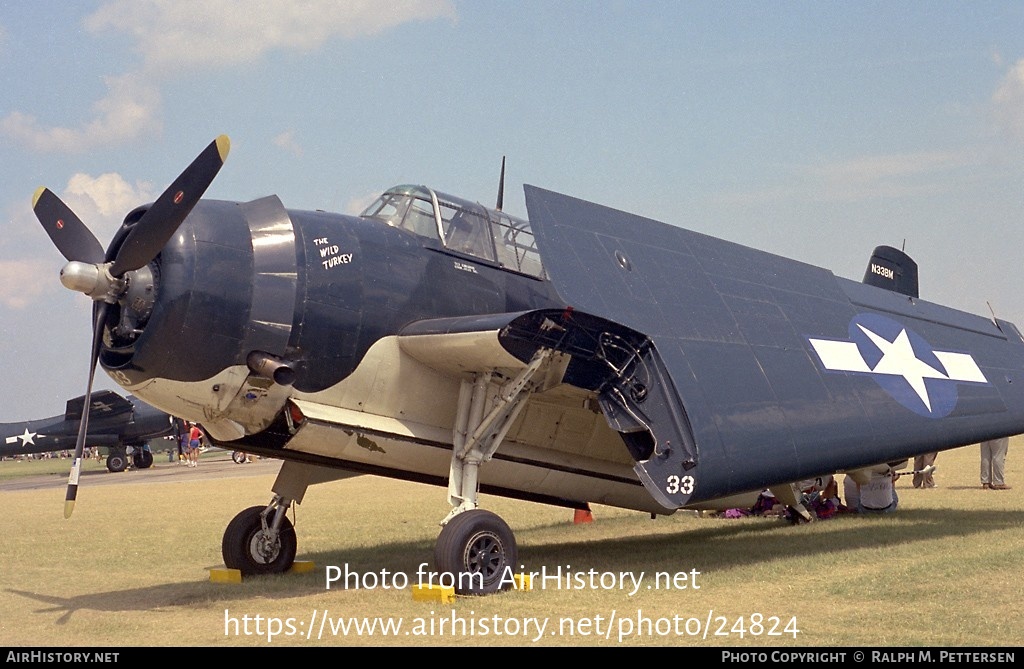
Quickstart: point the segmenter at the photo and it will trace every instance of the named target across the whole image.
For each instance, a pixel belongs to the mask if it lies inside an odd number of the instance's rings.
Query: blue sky
[[[988,301],[999,316],[1024,325],[1021,255],[1024,241],[1024,5],[1019,2],[595,2],[414,0],[379,2],[126,1],[66,2],[16,0],[0,3],[0,332],[5,380],[0,422],[60,414],[67,399],[84,393],[89,349],[89,299],[63,289],[57,278],[63,261],[29,210],[34,189],[45,184],[69,203],[105,245],[126,212],[152,199],[219,133],[230,135],[233,151],[207,196],[242,201],[277,193],[288,207],[355,212],[390,184],[415,182],[492,205],[502,156],[508,156],[505,210],[525,216],[522,183],[534,184],[826,267],[843,277],[861,279],[871,250],[880,243],[903,247],[920,263],[922,298],[988,316]],[[96,387],[116,387],[101,373]]]

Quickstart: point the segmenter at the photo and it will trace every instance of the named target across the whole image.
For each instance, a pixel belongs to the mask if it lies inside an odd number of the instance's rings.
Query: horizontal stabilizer
[[[114,392],[106,390],[92,392],[91,397],[90,415],[94,417],[101,416],[112,416],[131,412],[135,409],[131,402]],[[81,419],[82,415],[85,395],[67,401],[65,419],[71,421],[77,421]]]

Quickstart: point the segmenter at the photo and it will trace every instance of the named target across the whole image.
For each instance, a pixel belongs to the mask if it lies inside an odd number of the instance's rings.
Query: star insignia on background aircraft
[[[907,408],[923,416],[939,418],[948,415],[956,405],[957,398],[956,383],[989,383],[970,353],[935,350],[918,334],[894,320],[875,314],[861,314],[850,320],[850,340],[823,339],[807,337],[823,365],[829,371],[858,373],[873,376],[881,387]]]
[[[31,432],[26,428],[23,434],[9,437],[6,438],[5,443],[12,444],[19,440],[21,441],[21,446],[24,447],[28,445],[35,445],[34,438],[44,436],[34,432]]]

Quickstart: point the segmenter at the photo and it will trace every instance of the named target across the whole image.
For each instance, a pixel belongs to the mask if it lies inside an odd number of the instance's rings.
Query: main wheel
[[[112,449],[108,455],[106,463],[109,472],[118,473],[124,471],[127,467],[127,454],[123,451]]]
[[[146,450],[136,449],[132,455],[132,461],[134,466],[138,469],[145,469],[151,467],[154,461],[152,453]]]
[[[232,451],[232,459],[235,464],[243,464],[246,462],[247,456],[245,452],[239,451]]]
[[[222,553],[225,564],[228,568],[237,569],[244,575],[283,573],[293,565],[297,549],[296,535],[291,521],[285,516],[275,540],[271,540],[267,533],[262,529],[261,515],[265,507],[255,506],[244,510],[235,516],[226,528],[222,542]]]
[[[514,536],[508,525],[497,514],[481,509],[472,509],[456,515],[443,527],[435,546],[435,565],[441,574],[449,574],[453,580],[457,594],[476,595],[489,594],[508,587],[511,583],[509,577],[515,568],[517,552]]]

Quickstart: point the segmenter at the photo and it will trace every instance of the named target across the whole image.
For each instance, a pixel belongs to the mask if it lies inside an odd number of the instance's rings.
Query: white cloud
[[[93,105],[94,119],[79,128],[57,127],[45,127],[33,116],[16,111],[0,120],[0,132],[37,151],[50,152],[60,151],[71,152],[81,152],[95,147],[123,142],[145,133],[159,131],[158,111],[160,96],[156,88],[144,82],[139,75],[130,74],[118,77],[105,77],[109,93]]]
[[[64,261],[39,224],[31,210],[29,197],[12,207],[0,238],[0,251],[6,257],[0,261],[0,306],[20,309],[37,302],[41,296],[54,294],[63,289],[55,278]],[[103,248],[107,247],[127,213],[139,205],[152,201],[157,197],[153,185],[142,181],[132,185],[117,173],[107,173],[95,177],[79,173],[72,176],[63,190],[56,194],[66,203],[94,234]],[[47,280],[36,280],[43,276]]]
[[[278,49],[308,52],[317,48],[329,39],[337,37],[350,39],[375,35],[403,23],[444,18],[454,20],[455,10],[452,0],[351,0],[344,2],[321,0],[162,0],[112,0],[104,4],[85,20],[85,27],[94,33],[109,30],[131,34],[148,68],[159,70],[195,66],[214,67],[253,61],[269,50]]]
[[[134,186],[117,173],[106,173],[95,177],[81,173],[76,173],[69,179],[66,189],[60,196],[66,203],[93,232],[105,248],[128,212],[140,205],[155,200],[157,195],[152,184],[145,182],[137,182]]]
[[[105,78],[110,92],[93,106],[94,118],[79,127],[46,127],[33,115],[16,110],[0,120],[0,133],[37,151],[80,152],[99,146],[121,143],[160,130],[160,95],[157,85],[162,75],[195,67],[214,68],[254,61],[271,49],[307,52],[315,49],[331,38],[351,39],[375,35],[406,22],[445,18],[455,20],[455,9],[451,0],[351,0],[347,2],[311,0],[109,0],[83,21],[86,29],[94,33],[107,31],[130,34],[143,61],[136,72]],[[0,25],[0,48],[4,44]]]
[[[972,162],[965,153],[936,151],[866,156],[817,168],[815,172],[827,182],[847,184],[870,184],[943,172],[959,168]]]
[[[1017,141],[1024,142],[1024,59],[1017,62],[1006,75],[992,98],[993,109],[997,123],[1004,132]]]
[[[959,171],[982,164],[983,156],[969,151],[923,151],[906,153],[869,155],[812,166],[787,166],[776,171],[783,176],[782,182],[734,193],[721,195],[717,198],[720,202],[750,206],[768,203],[801,200],[849,202],[871,199],[928,196],[948,192],[950,177]]]
[[[153,184],[141,181],[131,184],[117,173],[107,173],[95,176],[77,172],[70,177],[63,189],[53,188],[54,192],[85,224],[105,248],[120,226],[126,214],[138,206],[155,200],[158,193]],[[0,254],[7,256],[37,255],[42,252],[53,251],[54,256],[59,257],[42,229],[31,208],[31,198],[27,196],[15,201],[9,208],[0,238]]]
[[[50,277],[55,275],[54,263],[47,259],[17,259],[13,260],[0,260],[0,305],[16,309],[22,309],[34,303],[38,297],[47,292],[54,292],[49,282],[36,280],[37,277],[44,276]]]
[[[302,156],[303,152],[302,148],[295,139],[294,135],[294,131],[289,129],[274,138],[273,143],[280,148],[296,156]]]

